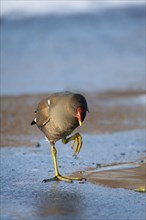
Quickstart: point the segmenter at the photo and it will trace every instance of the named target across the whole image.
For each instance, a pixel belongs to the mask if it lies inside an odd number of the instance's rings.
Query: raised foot
[[[46,183],[44,182],[58,181],[64,181],[70,183],[74,182],[73,181],[73,180],[80,181],[84,180],[81,178],[71,177],[67,177],[59,175],[57,176],[56,176],[52,178],[48,179],[44,179],[42,182]]]
[[[78,133],[77,133],[72,136],[68,138],[63,138],[62,141],[65,145],[66,144],[71,141],[72,141],[72,143],[71,147],[74,151],[74,155],[72,155],[76,157],[79,153],[81,149],[82,145],[82,136]]]

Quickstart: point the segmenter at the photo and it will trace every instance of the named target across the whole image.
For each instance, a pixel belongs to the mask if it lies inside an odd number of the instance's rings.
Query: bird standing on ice
[[[79,126],[81,126],[86,116],[86,112],[88,111],[88,108],[86,100],[84,96],[80,94],[77,94],[69,92],[62,92],[58,93],[55,93],[45,98],[39,103],[37,108],[35,112],[37,114],[36,115],[35,119],[31,122],[31,126],[32,125],[36,124],[39,129],[44,133],[46,137],[49,141],[51,146],[51,150],[54,164],[55,173],[55,177],[51,179],[45,179],[44,182],[45,182],[49,181],[53,179],[65,181],[70,182],[72,182],[72,180],[81,180],[77,178],[61,176],[59,173],[58,168],[56,156],[57,156],[57,152],[55,146],[56,141],[62,139],[62,142],[65,144],[71,141],[73,141],[74,154],[75,156],[79,153],[82,146],[82,139],[81,134],[77,133],[72,136],[67,138],[67,136],[71,134],[73,130]]]

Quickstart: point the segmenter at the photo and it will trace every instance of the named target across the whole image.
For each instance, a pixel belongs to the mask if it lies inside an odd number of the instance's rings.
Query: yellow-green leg
[[[78,133],[77,133],[72,136],[71,137],[62,139],[62,141],[65,145],[66,144],[71,141],[72,141],[72,145],[71,146],[74,150],[74,156],[77,156],[79,153],[81,149],[82,145],[82,136]]]
[[[71,183],[73,179],[74,180],[81,180],[80,178],[68,177],[62,176],[59,174],[57,162],[56,156],[57,158],[57,152],[54,144],[51,144],[51,149],[53,161],[54,163],[55,177],[50,179],[44,179],[43,182],[47,182],[55,180],[65,181]]]

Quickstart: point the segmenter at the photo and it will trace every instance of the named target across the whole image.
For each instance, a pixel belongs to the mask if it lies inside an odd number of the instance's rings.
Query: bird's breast
[[[53,119],[51,120],[47,123],[41,128],[42,131],[48,139],[49,141],[53,141],[55,142],[61,139],[66,137],[71,134],[74,129],[78,126],[77,120],[74,117],[74,121],[73,119],[68,121],[68,120],[61,121],[61,122],[58,120],[53,120]]]

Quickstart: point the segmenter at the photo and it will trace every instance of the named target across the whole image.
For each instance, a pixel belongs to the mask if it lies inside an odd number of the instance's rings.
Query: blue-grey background
[[[50,220],[54,219],[61,220],[97,219],[116,220],[145,220],[145,194],[134,191],[133,183],[139,182],[138,187],[143,185],[144,174],[140,173],[138,168],[145,165],[145,131],[144,127],[145,111],[145,61],[145,5],[133,0],[125,1],[121,0],[77,1],[26,1],[1,0],[1,95],[19,95],[8,97],[1,97],[1,144],[1,161],[1,220],[15,220],[19,219],[28,220]],[[42,133],[35,127],[30,126],[37,104],[44,95],[38,93],[47,93],[62,90],[78,90],[85,92],[90,111],[86,118],[83,126],[79,128],[83,138],[83,147],[77,159],[73,158],[70,143],[63,145],[60,140],[56,143],[59,172],[63,175],[69,175],[76,171],[83,171],[89,167],[94,168],[101,167],[96,174],[97,180],[97,185],[92,184],[89,179],[83,183],[78,181],[71,184],[63,182],[54,182],[42,183],[42,179],[53,177],[54,173],[53,163],[49,144],[45,141]],[[107,167],[114,171],[114,163],[120,168],[129,166],[124,176],[117,171],[110,176],[104,173],[105,182],[101,185],[97,174]],[[121,188],[118,179],[129,183],[129,189]],[[108,188],[109,179],[113,179],[114,183],[117,182],[116,188]],[[136,163],[136,168],[131,167],[132,162]],[[101,5],[104,7],[93,7]],[[25,93],[31,95],[20,95]],[[138,174],[139,179],[135,178]]]
[[[143,90],[145,87],[145,4],[136,5],[132,4],[119,7],[110,7],[105,9],[91,10],[80,13],[54,13],[36,14],[29,16],[23,16],[15,14],[11,15],[8,14],[1,17],[1,95],[13,95],[25,93],[32,93],[49,92],[67,90],[97,91],[112,90],[128,90],[139,89]]]

